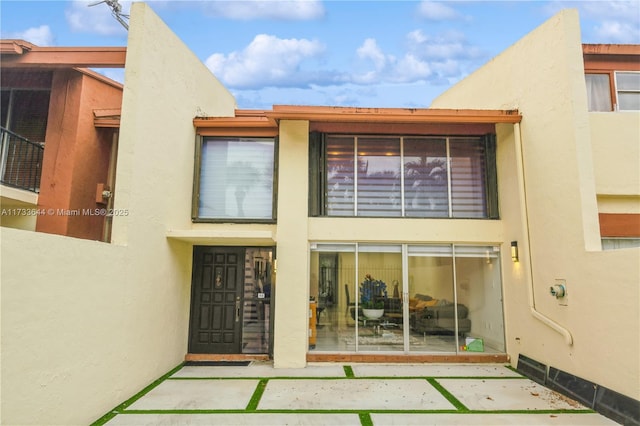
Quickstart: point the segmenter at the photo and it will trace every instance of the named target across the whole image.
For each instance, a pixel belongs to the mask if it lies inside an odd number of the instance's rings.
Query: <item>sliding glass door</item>
[[[402,299],[400,298],[402,277],[402,245],[381,245],[359,244],[357,253],[358,311],[356,327],[358,338],[358,351],[404,351]]]
[[[409,315],[411,331],[409,345],[411,351],[455,352],[458,345],[456,335],[454,279],[453,254],[451,245],[408,246]]]
[[[444,353],[477,352],[503,353],[505,349],[499,255],[500,251],[498,246],[380,244],[312,244],[311,253],[310,298],[316,307],[315,330],[317,334],[312,350],[334,352]]]

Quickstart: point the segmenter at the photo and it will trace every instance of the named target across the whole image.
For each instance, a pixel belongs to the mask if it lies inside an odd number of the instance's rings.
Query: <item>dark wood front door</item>
[[[244,248],[212,247],[194,246],[189,348],[189,353],[233,354],[241,352],[242,331],[243,279]]]

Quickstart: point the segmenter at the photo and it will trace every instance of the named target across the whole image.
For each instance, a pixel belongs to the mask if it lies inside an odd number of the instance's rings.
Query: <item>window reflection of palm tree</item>
[[[412,161],[405,164],[405,186],[407,194],[412,194],[412,196],[407,198],[407,207],[413,210],[418,210],[426,208],[430,210],[438,210],[438,205],[437,200],[442,197],[442,193],[446,192],[447,178],[447,173],[445,161],[440,159],[436,159],[428,160],[427,157],[422,157],[417,161]],[[428,207],[420,203],[425,201],[428,201]]]
[[[264,179],[261,179],[261,174],[259,170],[249,162],[239,161],[230,164],[228,168],[229,172],[227,178],[227,184],[235,188],[234,192],[237,206],[237,217],[245,217],[243,206],[246,196],[251,189],[255,187],[258,183],[264,183]]]

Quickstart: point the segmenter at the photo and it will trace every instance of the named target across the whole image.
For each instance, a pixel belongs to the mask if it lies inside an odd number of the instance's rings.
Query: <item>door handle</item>
[[[236,300],[236,306],[235,304],[236,310],[236,314],[235,321],[238,322],[239,322],[240,318],[240,297],[237,297]]]

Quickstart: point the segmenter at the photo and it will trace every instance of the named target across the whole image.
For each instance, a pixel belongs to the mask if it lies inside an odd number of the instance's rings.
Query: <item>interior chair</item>
[[[346,311],[347,315],[349,312],[349,308],[355,306],[355,302],[351,302],[350,297],[349,288],[349,284],[345,284],[346,304]]]

